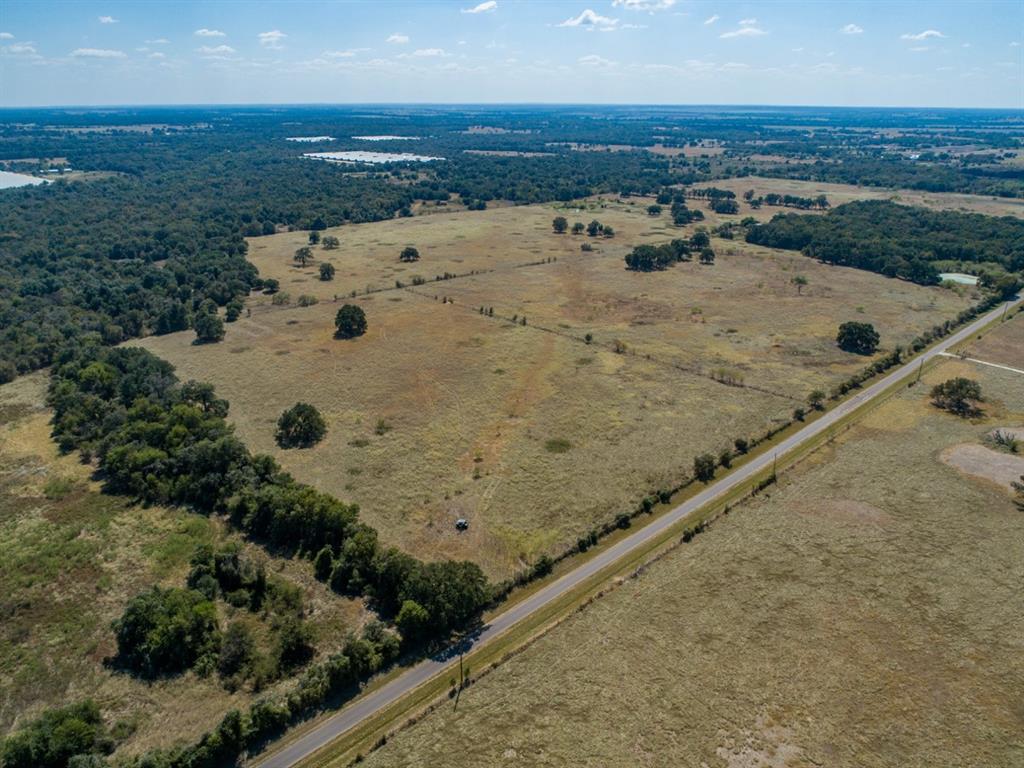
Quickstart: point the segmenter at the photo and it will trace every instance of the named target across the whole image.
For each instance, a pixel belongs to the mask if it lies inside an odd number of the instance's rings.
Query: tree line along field
[[[731,447],[735,437],[755,437],[785,421],[814,388],[829,388],[871,361],[835,348],[836,327],[848,319],[874,322],[883,335],[883,349],[902,344],[969,305],[970,296],[818,264],[798,254],[750,246],[738,240],[712,240],[719,257],[711,267],[687,262],[653,275],[627,272],[622,258],[633,246],[690,235],[694,227],[673,228],[667,214],[648,216],[646,199],[629,203],[592,199],[578,208],[544,205],[427,216],[324,230],[341,241],[338,249],[313,248],[314,262],[297,267],[291,255],[308,240],[307,233],[289,233],[252,240],[250,256],[264,278],[277,279],[290,304],[256,293],[220,344],[194,346],[192,332],[153,337],[138,343],[177,366],[179,378],[210,381],[231,404],[230,418],[253,450],[271,453],[297,478],[361,506],[361,514],[385,539],[425,558],[470,558],[494,578],[509,577],[545,554],[558,554],[591,529],[634,507],[650,491],[673,487],[690,474],[695,454]],[[313,449],[281,451],[273,442],[277,417],[298,400],[315,405],[328,421],[327,437]],[[342,301],[353,301],[365,310],[370,328],[364,337],[344,342],[332,338],[334,316]],[[557,215],[585,223],[595,219],[615,228],[613,238],[553,234],[550,221]],[[472,276],[413,285],[412,276],[475,272]],[[408,244],[418,248],[420,261],[402,264],[397,255]],[[320,261],[335,265],[334,280],[318,280]],[[452,525],[461,516],[470,520],[469,532],[458,534]],[[319,304],[297,307],[300,295],[315,296]],[[806,288],[792,283],[797,273],[808,277]]]
[[[944,453],[959,445],[982,447],[991,429],[1024,426],[1024,391],[1019,374],[951,360],[927,372],[921,385],[906,389],[807,459],[766,493],[738,506],[704,533],[620,584],[462,692],[456,709],[447,700],[418,723],[401,730],[365,759],[365,766],[482,765],[706,766],[710,768],[761,766],[1019,766],[1024,758],[1019,692],[1024,684],[1024,618],[1019,609],[1024,520],[1008,488],[945,464]],[[978,379],[986,397],[982,419],[963,420],[929,405],[929,387],[958,374]]]
[[[155,583],[162,587],[184,587],[190,559],[198,546],[223,544],[234,539],[216,520],[181,509],[134,504],[123,497],[106,494],[76,453],[61,455],[50,437],[50,410],[45,407],[46,375],[38,372],[0,387],[0,548],[5,553],[0,564],[0,732],[7,733],[17,720],[20,727],[46,709],[90,698],[98,702],[119,743],[117,756],[130,756],[182,742],[194,742],[233,707],[243,708],[262,695],[288,688],[290,681],[272,684],[258,694],[248,684],[231,693],[215,673],[203,678],[194,672],[148,681],[119,670],[108,661],[118,652],[111,623],[122,615],[129,600]],[[348,631],[358,632],[368,614],[360,601],[339,596],[314,579],[306,563],[285,558],[261,556],[253,544],[242,551],[265,560],[269,574],[301,589],[306,616],[318,652],[323,656],[339,647]],[[220,623],[239,620],[252,626],[260,643],[265,644],[268,621],[218,601]]]

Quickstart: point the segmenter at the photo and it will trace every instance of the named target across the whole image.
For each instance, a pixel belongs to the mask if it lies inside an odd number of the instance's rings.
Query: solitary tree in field
[[[653,204],[648,206],[646,210],[649,216],[656,216],[660,215],[662,211],[662,207],[657,204]]]
[[[221,318],[214,312],[199,312],[195,317],[193,323],[196,335],[195,344],[201,344],[214,343],[222,340],[225,334],[224,324]]]
[[[699,259],[700,263],[706,265],[714,264],[715,258],[715,252],[709,247],[705,247],[700,250]]]
[[[336,326],[335,338],[351,339],[363,335],[367,329],[367,321],[363,309],[357,305],[345,304],[337,313],[335,322]]]
[[[705,229],[697,229],[691,237],[691,247],[695,249],[701,249],[710,246],[710,237]]]
[[[312,249],[308,246],[303,246],[296,250],[294,254],[294,260],[304,267],[313,259],[313,254]]]
[[[565,217],[559,216],[553,219],[552,225],[554,233],[559,234],[564,234],[568,228],[568,223]]]
[[[310,232],[308,237],[308,241],[310,245],[315,245],[319,243],[321,238],[319,231],[314,230]]]
[[[307,448],[319,442],[326,433],[326,424],[322,416],[315,407],[306,403],[300,402],[283,412],[277,423],[276,441],[281,448]]]
[[[837,335],[837,345],[845,351],[863,355],[871,355],[876,351],[880,340],[879,335],[871,324],[851,321],[840,325]]]
[[[716,464],[716,460],[714,456],[708,453],[704,453],[694,458],[694,476],[703,483],[709,483],[714,477]]]
[[[612,226],[608,225],[604,225],[602,235],[606,238],[611,238],[615,236],[615,232]]]
[[[935,386],[931,392],[932,402],[937,407],[955,414],[963,418],[973,417],[979,415],[981,411],[977,404],[983,400],[980,384],[974,380],[961,377],[955,377]]]
[[[420,256],[418,251],[415,247],[407,246],[400,252],[400,261],[405,262],[414,262],[419,260]]]
[[[799,296],[802,292],[802,288],[808,285],[808,280],[805,276],[801,275],[797,275],[792,278],[791,283],[795,285],[798,291]]]
[[[333,250],[339,248],[340,242],[338,238],[332,235],[328,235],[323,238],[322,243],[322,247],[326,250]]]
[[[585,228],[582,222],[575,222],[572,226],[572,234],[577,235],[584,233]]]
[[[319,269],[319,278],[323,281],[329,281],[334,279],[336,269],[333,264],[326,262],[320,264]]]

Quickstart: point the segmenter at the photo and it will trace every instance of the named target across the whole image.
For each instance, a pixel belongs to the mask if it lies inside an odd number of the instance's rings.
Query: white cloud
[[[738,29],[723,33],[718,37],[725,39],[743,37],[755,37],[768,34],[757,26],[757,20],[753,18],[749,18],[739,21],[740,25]]]
[[[259,33],[258,38],[261,46],[274,50],[279,50],[284,47],[282,41],[287,35],[279,30],[275,30]]]
[[[929,29],[915,34],[908,33],[901,35],[901,39],[918,41],[933,38],[942,38],[947,37],[939,31],[933,29]]]
[[[216,46],[203,46],[197,49],[197,51],[201,56],[208,57],[222,57],[236,53],[236,50],[230,46],[224,44]]]
[[[705,25],[712,25],[720,19],[719,15],[715,14],[706,19],[703,23]]]
[[[1020,43],[1016,41],[1014,41],[1009,43],[1010,48],[1011,47],[1020,47]]]
[[[98,21],[102,24],[113,24],[118,23],[118,19],[108,15],[103,16],[99,16]]]
[[[154,52],[149,54],[148,58],[153,59],[161,59],[166,58],[166,54],[159,52]]]
[[[931,49],[927,46],[914,46],[908,49],[908,50],[912,52],[925,52]]]
[[[226,37],[226,33],[222,32],[223,31],[212,29],[202,28],[195,31],[194,34],[201,37]]]
[[[449,55],[442,49],[438,48],[430,48],[426,49],[417,49],[410,55],[414,57],[423,58],[429,58],[444,57]]]
[[[37,57],[38,53],[34,42],[23,42],[13,44],[2,48],[3,53],[14,56]]]
[[[488,12],[496,10],[498,4],[496,0],[487,0],[471,8],[461,10],[462,13],[469,14],[476,14]]]
[[[0,39],[13,39],[14,35],[8,32],[0,32]]]
[[[669,9],[675,5],[676,0],[613,0],[612,7],[622,7],[628,10],[641,11],[649,11],[651,12]]]
[[[356,49],[351,49],[335,51],[330,51],[324,52],[323,56],[327,58],[337,59],[340,58],[353,58],[362,52],[368,51],[368,48],[358,48]]]
[[[161,45],[168,44],[171,42],[165,38],[156,38],[158,39],[145,40],[144,43],[152,45]]]
[[[617,27],[619,20],[599,15],[591,9],[586,9],[577,16],[570,18],[556,26],[561,27],[583,27],[589,29],[597,29],[610,30]]]
[[[863,33],[863,28],[853,23],[849,23],[844,26],[839,30],[842,34],[849,35],[858,35]]]
[[[126,58],[126,54],[122,51],[118,50],[87,48],[78,48],[71,52],[71,56],[77,58],[115,59],[119,59]]]
[[[589,55],[583,56],[578,59],[579,64],[590,67],[598,67],[605,68],[615,66],[616,62],[604,58],[595,54],[591,54]]]
[[[391,35],[386,39],[386,43],[399,44],[404,44],[408,43],[410,39],[407,35],[399,33],[395,33]]]

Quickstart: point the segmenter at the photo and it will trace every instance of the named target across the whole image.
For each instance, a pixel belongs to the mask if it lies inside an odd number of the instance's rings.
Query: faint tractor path
[[[964,341],[998,318],[1005,308],[1000,305],[910,361],[900,366],[782,441],[770,451],[755,457],[674,508],[511,607],[488,623],[469,643],[466,653],[492,642],[516,625],[630,555],[655,541],[668,530],[732,491],[742,488],[773,468],[775,461],[832,429],[839,422],[920,370],[925,363],[945,355],[947,350]],[[251,762],[260,768],[290,768],[305,760],[367,719],[379,713],[425,683],[439,676],[449,674],[459,657],[443,653],[422,661],[375,690],[351,702],[279,749]],[[1019,297],[1008,305],[1018,306],[1024,300]]]
[[[962,360],[978,364],[1016,373],[1024,375],[1024,370],[1019,369],[1004,365],[964,356],[947,352],[942,352],[940,356]]]

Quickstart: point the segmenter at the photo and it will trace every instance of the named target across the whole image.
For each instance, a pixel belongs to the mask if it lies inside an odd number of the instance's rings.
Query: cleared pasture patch
[[[480,316],[476,311],[403,290],[357,299],[369,318],[368,335],[350,342],[332,339],[334,303],[294,310],[254,310],[252,318],[229,325],[224,343],[193,347],[190,333],[147,339],[140,343],[177,366],[180,377],[210,380],[231,403],[230,418],[253,450],[271,453],[299,479],[361,505],[363,517],[388,541],[424,558],[465,557],[480,563],[492,577],[506,577],[545,553],[556,554],[592,528],[635,506],[645,492],[673,486],[690,473],[694,454],[729,447],[735,437],[761,434],[792,409],[788,400],[739,389],[531,328]],[[276,418],[299,399],[317,407],[328,422],[328,436],[312,450],[279,451],[273,441]],[[470,531],[459,535],[453,523],[462,516],[470,520]]]
[[[1024,370],[1024,313],[1018,311],[1007,321],[978,340],[971,341],[960,348],[967,356],[976,359]],[[1021,384],[1024,385],[1024,377]]]
[[[927,387],[954,374],[958,363],[945,363],[927,375],[924,385],[905,391],[782,478],[781,487],[739,507],[714,526],[587,607],[462,693],[457,709],[447,702],[420,722],[390,737],[387,744],[366,758],[366,766],[475,765],[734,766],[761,765],[956,765],[1017,766],[1024,758],[1019,691],[1024,683],[1024,618],[1019,609],[1024,519],[1007,494],[987,483],[973,481],[941,463],[939,453],[950,445],[978,440],[997,423],[1024,423],[1024,405],[1012,375],[997,370],[978,374],[1001,415],[974,424],[937,411],[927,403]]]

